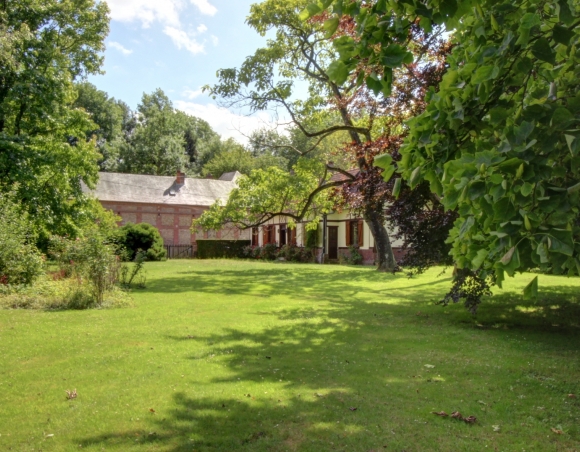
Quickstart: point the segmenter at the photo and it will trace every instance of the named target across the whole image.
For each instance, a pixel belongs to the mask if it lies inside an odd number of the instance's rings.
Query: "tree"
[[[36,238],[33,225],[26,212],[21,209],[16,198],[15,191],[7,193],[0,193],[0,284],[30,284],[41,274],[43,266],[42,256],[35,246]]]
[[[118,143],[118,170],[129,173],[163,175],[173,175],[178,169],[195,174],[200,173],[203,167],[221,148],[220,138],[204,120],[190,116],[180,111],[175,110],[172,103],[160,88],[151,94],[144,94],[142,100],[137,109],[135,123],[130,132],[126,134],[124,142]]]
[[[110,98],[106,92],[99,90],[92,84],[88,82],[82,82],[75,85],[78,95],[73,105],[75,107],[84,109],[91,117],[96,126],[94,129],[87,131],[87,138],[90,139],[94,136],[96,139],[97,145],[102,158],[99,164],[100,169],[106,171],[113,171],[117,168],[118,164],[119,147],[125,138],[124,132],[131,133],[127,129],[130,122],[130,118],[132,114],[128,106],[123,102]]]
[[[240,69],[223,69],[218,72],[219,83],[209,89],[212,94],[223,99],[229,104],[244,105],[255,111],[273,107],[283,108],[303,135],[314,143],[304,152],[294,147],[302,156],[311,153],[326,139],[336,133],[345,132],[351,141],[360,145],[371,140],[371,128],[365,122],[373,110],[357,111],[356,104],[361,92],[355,84],[343,85],[332,80],[337,68],[330,64],[336,56],[335,51],[325,41],[324,37],[328,32],[319,21],[302,22],[297,15],[306,3],[302,0],[285,1],[281,0],[268,0],[252,6],[247,23],[263,35],[271,28],[276,30],[275,39],[271,39],[266,47],[258,50],[243,63]],[[376,243],[379,269],[383,271],[395,271],[396,264],[385,225],[384,211],[375,204],[368,205],[361,211],[372,232]],[[353,179],[350,173],[328,162],[326,163],[325,180],[317,180],[310,195],[316,196],[320,191],[339,185],[329,182],[332,171],[342,172],[347,179]],[[292,88],[294,81],[301,79],[309,84],[309,99],[305,101],[292,101]],[[315,121],[320,115],[327,119],[332,118],[332,123],[309,129],[308,122],[319,125]],[[357,163],[361,171],[365,170],[366,162],[360,159]],[[333,105],[335,115],[327,114],[329,102]],[[279,212],[293,218],[297,213]],[[304,210],[304,215],[311,213]]]
[[[358,58],[365,58],[389,69],[411,63],[403,30],[411,26],[429,29],[435,22],[453,30],[453,51],[448,60],[448,69],[439,86],[428,93],[426,111],[409,121],[410,133],[401,151],[400,172],[412,187],[426,180],[448,210],[457,210],[459,216],[449,236],[454,260],[460,275],[449,299],[463,298],[473,312],[481,299],[461,290],[474,283],[481,289],[484,279],[501,286],[504,276],[534,268],[557,273],[580,274],[580,227],[579,220],[580,166],[578,125],[580,121],[579,68],[576,48],[580,35],[580,5],[578,1],[516,2],[483,0],[470,2],[409,1],[404,4],[384,1],[368,3],[335,1],[311,5],[303,17],[320,11],[331,3],[335,14],[351,14],[356,20],[360,40],[349,42],[351,53],[342,55],[339,63],[347,72],[355,70]],[[537,278],[534,278],[523,293],[529,297],[537,294]],[[387,89],[391,81],[382,80],[383,89]]]
[[[86,140],[86,132],[94,127],[86,113],[71,106],[75,97],[73,82],[89,74],[99,73],[102,62],[103,41],[108,32],[107,3],[90,0],[78,0],[63,2],[55,0],[8,0],[0,3],[0,143],[0,190],[7,191],[18,183],[18,199],[42,233],[41,238],[52,232],[76,234],[75,220],[87,205],[82,193],[81,182],[93,187],[97,177],[97,161],[99,157],[94,142]]]
[[[271,167],[287,168],[287,160],[282,157],[266,153],[255,155],[231,138],[222,143],[221,150],[213,156],[211,160],[204,165],[202,172],[203,175],[211,175],[218,177],[227,172],[238,171],[243,174],[249,174],[254,169],[265,169]]]
[[[290,219],[290,224],[295,224],[307,218],[310,222],[309,228],[316,228],[321,215],[330,211],[335,203],[329,198],[331,194],[326,185],[337,187],[341,182],[327,183],[328,170],[324,164],[314,159],[300,159],[294,167],[292,173],[278,167],[272,167],[254,170],[247,176],[241,177],[238,181],[238,187],[232,191],[225,204],[215,203],[193,223],[193,229],[221,229],[224,224],[232,224],[239,228],[246,229],[265,223],[276,216],[283,215]]]

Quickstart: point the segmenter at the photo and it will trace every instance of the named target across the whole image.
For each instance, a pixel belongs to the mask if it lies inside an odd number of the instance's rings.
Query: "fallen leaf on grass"
[[[559,429],[553,428],[551,428],[551,431],[556,434],[561,435],[559,434],[563,434],[563,431]]]
[[[153,408],[150,408],[149,411],[153,414],[157,413],[156,412]]]
[[[461,419],[459,420],[463,419],[463,418],[460,412],[456,411],[454,411],[451,415],[451,417],[457,419]]]
[[[324,395],[319,393],[318,393],[313,394],[317,397],[324,397]]]
[[[266,359],[271,359],[271,357],[270,356],[266,356]]]
[[[462,419],[467,423],[468,423],[472,424],[476,422],[476,417],[471,415],[466,418]]]
[[[492,425],[493,431],[495,432],[499,432],[501,429],[500,425]]]
[[[575,394],[568,394],[568,398],[577,398]]]
[[[434,365],[426,364],[423,366],[430,369],[435,367]]]
[[[445,411],[435,412],[437,411],[432,411],[432,415],[433,414],[443,417],[447,417],[448,415]]]
[[[350,407],[349,410],[352,411],[356,411],[357,409],[357,407]]]
[[[55,437],[54,436],[54,434],[48,434],[44,436],[47,438]]]
[[[65,390],[65,391],[67,395],[67,400],[69,400],[77,398],[77,390],[75,389],[71,391],[67,390]]]

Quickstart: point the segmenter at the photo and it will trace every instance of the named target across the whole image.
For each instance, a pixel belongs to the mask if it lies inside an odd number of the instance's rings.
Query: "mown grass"
[[[523,302],[519,292],[532,276],[524,275],[508,282],[507,288],[482,305],[476,318],[457,305],[444,308],[433,304],[449,288],[450,274],[435,268],[419,278],[378,274],[372,268],[219,261],[174,261],[148,264],[148,289],[133,291],[134,307],[117,310],[53,311],[0,310],[0,450],[227,451],[371,451],[387,450],[402,451],[580,451],[580,402],[567,394],[580,395],[580,279],[540,276],[541,294],[539,302]],[[475,425],[430,414],[440,410],[477,416]],[[78,398],[67,401],[65,389],[78,391]]]

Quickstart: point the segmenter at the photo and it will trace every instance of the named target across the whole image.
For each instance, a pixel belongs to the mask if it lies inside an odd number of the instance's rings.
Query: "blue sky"
[[[266,43],[264,39],[244,23],[252,4],[259,0],[106,0],[111,11],[111,21],[104,66],[105,75],[91,76],[88,80],[111,96],[124,101],[133,109],[137,107],[143,93],[150,93],[157,88],[163,89],[173,102],[175,107],[188,113],[205,119],[223,138],[233,137],[242,142],[251,131],[269,124],[271,120],[266,113],[248,117],[237,111],[227,110],[219,106],[199,89],[204,85],[215,83],[217,69],[240,66],[244,59]]]

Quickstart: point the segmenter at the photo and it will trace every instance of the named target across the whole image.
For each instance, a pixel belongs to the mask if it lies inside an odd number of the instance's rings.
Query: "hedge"
[[[244,257],[243,248],[249,246],[252,242],[249,240],[197,240],[197,257],[201,259],[220,258],[240,258]]]

